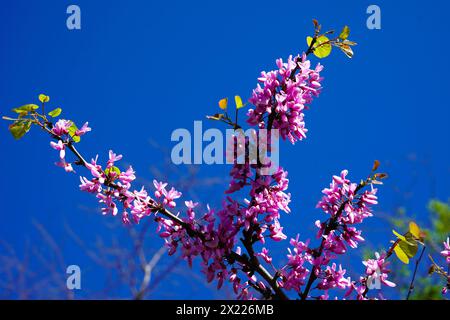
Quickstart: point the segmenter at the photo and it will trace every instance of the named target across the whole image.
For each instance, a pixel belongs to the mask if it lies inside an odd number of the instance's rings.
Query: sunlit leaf
[[[328,56],[331,52],[332,48],[330,41],[326,36],[321,36],[317,37],[315,42],[313,45],[313,54],[319,58],[324,58]],[[310,47],[313,41],[313,38],[308,36],[307,39],[307,43]]]
[[[39,101],[43,103],[45,103],[50,101],[50,97],[44,94],[40,94],[39,97]]]
[[[30,129],[31,125],[31,121],[23,121],[21,120],[20,122],[16,122],[10,125],[9,128],[10,133],[11,133],[16,140],[18,140],[24,136]]]
[[[75,143],[76,143],[80,142],[81,138],[75,134],[78,129],[78,127],[74,124],[76,123],[72,123],[71,127],[69,127],[68,132],[69,134],[72,138]]]
[[[113,166],[111,167],[106,169],[105,172],[106,175],[110,175],[112,172],[116,174],[115,177],[116,179],[121,173],[121,172],[119,168],[115,166]]]
[[[394,230],[392,230],[393,233],[396,237],[397,235],[397,238],[403,241],[407,241],[405,237]]]
[[[344,26],[343,30],[342,31],[339,36],[340,39],[344,40],[348,38],[350,31],[350,30],[348,26]]]
[[[242,100],[240,96],[236,95],[235,98],[236,109],[239,109],[243,107],[245,105],[242,102]]]
[[[20,114],[25,113],[36,110],[40,107],[39,106],[34,104],[27,104],[20,107],[12,109],[12,111]]]
[[[53,117],[57,117],[61,114],[62,110],[61,108],[57,108],[53,110],[48,113],[49,116]]]
[[[420,239],[420,229],[416,223],[412,221],[409,224],[409,231],[416,239]]]
[[[418,245],[417,241],[415,241],[411,233],[408,232],[405,236],[407,240],[408,241],[400,241],[400,243],[398,245],[409,258],[411,258],[415,256],[418,250]]]
[[[408,257],[402,249],[398,246],[398,245],[394,247],[394,251],[396,255],[400,261],[406,264],[409,264],[409,259]]]
[[[224,98],[220,100],[219,103],[219,107],[222,109],[226,109],[228,104],[228,98]]]

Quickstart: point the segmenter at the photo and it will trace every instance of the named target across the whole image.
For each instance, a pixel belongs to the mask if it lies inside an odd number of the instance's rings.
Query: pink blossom
[[[257,256],[260,256],[266,263],[270,264],[272,261],[272,257],[269,256],[269,250],[265,248],[262,248],[262,251],[259,253],[257,253]]]
[[[256,107],[253,109],[249,109],[247,122],[252,125],[262,128],[266,127],[264,120],[265,115],[273,116],[272,129],[280,129],[280,134],[283,139],[289,139],[293,144],[298,140],[305,139],[307,130],[305,126],[303,111],[307,109],[307,105],[312,102],[312,98],[320,93],[321,85],[321,81],[320,72],[323,68],[319,63],[315,69],[310,69],[310,61],[306,59],[306,55],[301,56],[303,57],[298,56],[294,58],[290,55],[286,63],[281,58],[276,61],[279,70],[267,72],[262,72],[257,87],[249,101]],[[294,75],[294,70],[300,71]],[[271,115],[276,112],[275,116]]]
[[[59,155],[61,160],[65,158],[65,143],[64,145],[63,141],[59,140],[58,143],[51,141],[50,144],[53,149],[58,150],[60,151]]]
[[[72,122],[68,120],[61,119],[57,121],[52,129],[52,133],[59,137],[64,136],[62,135],[68,134],[69,130],[73,123]]]
[[[88,128],[88,122],[86,122],[81,128],[75,131],[75,135],[77,136],[81,136],[92,130],[89,126]]]
[[[447,264],[450,264],[450,239],[448,236],[446,242],[443,242],[445,250],[444,248],[444,250],[440,252],[442,256],[444,256],[446,259]]]
[[[123,156],[115,154],[111,149],[109,152],[109,159],[106,167],[109,168],[113,166],[115,162],[121,160]]]
[[[62,160],[56,163],[55,164],[60,167],[65,168],[63,169],[67,172],[74,172],[74,170],[71,164],[71,163],[66,162],[64,159],[60,159]]]
[[[273,224],[269,227],[271,233],[270,236],[273,240],[278,241],[280,241],[285,239],[288,237],[282,232],[283,230],[283,226],[282,228],[278,220],[279,219],[275,219]]]
[[[369,280],[377,279],[387,286],[392,287],[396,287],[395,283],[387,280],[389,271],[387,268],[388,262],[385,261],[385,254],[380,255],[377,251],[375,254],[376,259],[369,259],[362,262],[366,267],[366,274]]]

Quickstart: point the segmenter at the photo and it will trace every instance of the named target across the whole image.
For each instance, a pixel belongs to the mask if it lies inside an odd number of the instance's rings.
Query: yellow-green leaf
[[[61,114],[62,110],[61,108],[57,108],[53,110],[48,113],[49,116],[53,117],[57,117]]]
[[[340,39],[344,40],[348,38],[350,32],[350,28],[348,26],[344,26],[344,27],[342,31],[339,36]]]
[[[44,94],[40,94],[39,97],[40,102],[45,103],[50,101],[50,97]]]
[[[324,58],[328,56],[331,52],[332,48],[330,41],[326,36],[320,36],[318,37],[317,37],[315,42],[312,47],[314,55],[318,57],[319,58]],[[306,38],[308,46],[312,46],[311,45],[313,38],[309,36]]]
[[[400,241],[400,243],[398,245],[406,255],[410,258],[414,257],[416,254],[418,250],[418,245],[417,241],[415,241],[410,233],[408,233],[405,235],[408,241]]]
[[[243,107],[245,105],[243,105],[241,97],[238,95],[236,95],[235,98],[236,109],[239,109]]]
[[[81,139],[80,137],[75,134],[78,129],[78,127],[74,124],[76,123],[72,123],[71,127],[69,127],[68,132],[69,134],[72,138],[75,143],[79,143]]]
[[[28,104],[17,108],[12,109],[12,111],[20,114],[23,113],[25,113],[36,110],[40,107],[34,104]]]
[[[111,175],[112,172],[115,173],[115,177],[114,178],[120,177],[119,176],[121,173],[120,169],[117,167],[116,166],[112,166],[112,167],[106,169],[105,172],[106,175]]]
[[[412,235],[417,239],[420,239],[420,229],[416,223],[412,221],[409,224],[409,230]]]
[[[219,107],[222,109],[226,109],[228,104],[228,98],[224,98],[220,100],[219,103]]]
[[[400,261],[406,264],[409,264],[409,259],[408,257],[402,249],[398,246],[398,245],[394,247],[394,251],[396,255]]]
[[[403,241],[407,241],[405,237],[404,236],[399,234],[399,233],[394,230],[392,230],[393,233],[396,237],[397,235],[397,238]]]

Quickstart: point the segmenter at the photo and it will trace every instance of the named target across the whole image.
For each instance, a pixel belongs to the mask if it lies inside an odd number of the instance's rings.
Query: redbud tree
[[[409,230],[403,234],[394,231],[396,238],[385,252],[375,253],[372,258],[362,262],[366,272],[357,279],[352,279],[337,259],[364,241],[360,227],[366,218],[373,216],[373,208],[377,203],[377,188],[388,175],[378,172],[379,162],[375,160],[371,173],[359,182],[351,182],[347,169],[332,177],[329,187],[324,188],[316,207],[323,212],[316,224],[317,240],[302,240],[299,235],[290,238],[287,250],[287,261],[284,265],[273,261],[270,250],[271,242],[286,241],[281,222],[284,214],[290,213],[291,194],[287,191],[289,183],[287,171],[280,166],[269,176],[260,173],[268,163],[259,159],[253,164],[246,153],[244,164],[235,161],[230,172],[231,180],[220,208],[206,207],[205,213],[198,209],[198,203],[186,199],[182,205],[176,204],[183,195],[165,182],[153,180],[154,192],[135,187],[136,174],[132,167],[122,168],[117,164],[123,156],[110,151],[106,163],[101,163],[97,157],[87,161],[78,148],[81,138],[91,130],[87,122],[78,128],[73,121],[60,118],[62,110],[58,108],[46,113],[50,98],[42,93],[39,97],[40,105],[29,104],[13,109],[16,117],[2,117],[11,122],[9,130],[16,140],[22,138],[33,126],[37,126],[51,137],[50,147],[58,152],[56,165],[68,172],[75,172],[74,166],[87,168],[87,175],[80,177],[80,190],[97,197],[104,215],[119,216],[126,225],[138,224],[143,219],[153,219],[157,225],[157,231],[167,247],[169,256],[179,252],[190,266],[198,259],[207,282],[216,282],[218,290],[226,283],[230,284],[238,299],[329,299],[329,290],[342,290],[341,298],[366,300],[377,297],[370,290],[381,286],[396,287],[389,279],[388,261],[394,253],[404,263],[417,256],[408,296],[412,292],[417,269],[426,249],[425,235],[413,221],[409,225]],[[207,117],[239,131],[246,127],[278,132],[282,139],[294,144],[306,138],[305,112],[322,90],[322,65],[318,62],[314,67],[309,58],[312,54],[322,59],[330,54],[334,46],[351,59],[353,55],[352,47],[357,44],[348,39],[350,30],[346,25],[336,38],[333,31],[322,32],[320,23],[314,20],[314,34],[307,38],[307,50],[301,54],[276,61],[276,70],[262,72],[248,102],[250,106],[246,114],[246,123],[238,123],[238,112],[245,106],[239,96],[235,97],[235,110],[228,106],[228,99],[219,100],[219,106],[224,112]],[[445,259],[444,266],[431,257],[433,273],[442,277],[443,293],[447,292],[450,282],[447,269],[450,264],[450,246],[448,238],[441,253]]]

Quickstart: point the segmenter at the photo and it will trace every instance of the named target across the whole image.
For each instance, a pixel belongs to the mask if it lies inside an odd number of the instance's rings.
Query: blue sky
[[[449,6],[445,1],[378,1],[381,11],[381,30],[368,30],[366,8],[373,3],[365,1],[245,1],[177,1],[165,2],[135,1],[121,2],[99,1],[38,1],[11,0],[2,2],[0,36],[0,110],[2,115],[22,104],[35,102],[38,94],[43,92],[51,96],[51,105],[62,107],[65,116],[80,123],[88,120],[93,130],[82,142],[80,149],[88,158],[98,153],[103,160],[110,148],[125,155],[125,163],[132,164],[140,176],[147,181],[153,179],[152,166],[167,170],[160,150],[152,146],[151,140],[170,150],[170,133],[177,128],[192,129],[194,120],[203,120],[205,115],[217,112],[217,102],[220,98],[237,94],[249,98],[260,71],[273,69],[277,58],[299,53],[306,48],[305,37],[312,34],[312,18],[318,19],[325,29],[338,29],[347,24],[351,29],[351,39],[357,42],[354,58],[350,60],[337,50],[324,60],[324,91],[307,112],[308,139],[294,146],[282,143],[280,161],[289,172],[293,214],[283,218],[290,237],[300,232],[304,239],[314,235],[313,221],[324,217],[314,208],[323,187],[328,185],[333,174],[349,168],[351,179],[358,180],[366,176],[374,159],[379,159],[390,178],[380,190],[380,211],[390,215],[397,205],[405,206],[421,220],[426,221],[426,204],[432,196],[446,201],[449,196],[449,136],[448,43],[445,39]],[[32,220],[40,221],[61,246],[67,263],[78,264],[88,270],[83,284],[86,289],[101,287],[104,281],[101,268],[97,267],[71,242],[62,226],[67,221],[86,242],[93,242],[99,234],[108,238],[107,230],[99,226],[105,219],[96,214],[87,214],[85,208],[96,209],[96,200],[77,191],[78,179],[53,166],[56,156],[48,144],[48,137],[34,129],[20,142],[13,140],[7,130],[7,123],[2,123],[0,133],[2,184],[1,189],[3,222],[0,226],[0,238],[11,245],[21,256],[25,251],[26,243],[38,241]],[[374,244],[388,244],[392,229],[381,218],[374,218],[365,225],[366,236]],[[200,287],[174,291],[167,285],[160,288],[152,297],[209,298],[211,290]],[[66,27],[66,7],[75,3],[81,7],[82,30],[69,31]],[[218,204],[227,180],[221,184],[199,190],[197,197]],[[199,166],[199,178],[226,177],[229,166]],[[156,248],[162,243],[156,237],[150,245]],[[349,269],[363,271],[357,261]],[[216,123],[204,123],[205,128],[212,127]],[[282,256],[284,248],[280,247],[277,255]]]

